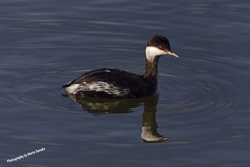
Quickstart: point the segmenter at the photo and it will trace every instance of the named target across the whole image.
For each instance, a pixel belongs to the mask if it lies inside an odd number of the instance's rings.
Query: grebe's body
[[[64,86],[67,92],[75,94],[80,93],[86,96],[92,97],[115,98],[133,98],[150,96],[154,95],[158,93],[157,86],[157,80],[156,76],[153,78],[145,78],[141,75],[139,75],[117,69],[109,69],[105,68],[103,69],[99,69],[88,72],[84,74],[79,78],[70,82],[70,83]]]
[[[176,54],[171,51],[170,45],[167,38],[157,35],[149,39],[146,49],[146,71],[144,75],[139,75],[135,74],[125,71],[117,69],[110,69],[106,68],[94,70],[86,73],[74,80],[63,86],[66,92],[72,94],[79,94],[85,96],[91,97],[108,98],[135,98],[151,96],[155,95],[159,92],[158,79],[158,61],[160,56],[168,54],[173,56],[178,57]]]

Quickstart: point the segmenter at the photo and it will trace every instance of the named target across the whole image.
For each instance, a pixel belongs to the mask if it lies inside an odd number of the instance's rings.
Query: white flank
[[[73,84],[71,85],[65,89],[68,93],[72,94],[76,94],[78,92],[76,92],[80,86],[79,84]]]
[[[65,89],[68,93],[75,94],[77,94],[79,90],[80,91],[92,91],[101,92],[105,92],[109,94],[123,95],[129,92],[128,89],[121,89],[117,87],[116,87],[112,84],[110,84],[105,82],[99,81],[101,82],[95,82],[89,83],[83,82],[83,84],[73,84]]]

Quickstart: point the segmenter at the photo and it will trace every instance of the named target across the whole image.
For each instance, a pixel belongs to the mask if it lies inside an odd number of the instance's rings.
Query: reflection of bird
[[[144,109],[142,127],[141,138],[142,138],[144,142],[150,142],[148,143],[155,142],[160,142],[168,140],[174,138],[168,137],[164,137],[158,133],[157,128],[158,128],[156,120],[156,115],[155,115],[157,108],[158,101],[159,95],[157,96],[153,96],[157,98],[151,98],[149,102],[148,100],[145,104],[144,102]]]
[[[72,94],[66,94],[62,96],[66,96],[72,99],[72,100],[81,104],[83,109],[95,116],[99,116],[105,114],[130,113],[134,111],[133,109],[138,107],[142,105],[144,106],[144,113],[142,114],[143,118],[141,137],[143,141],[148,143],[155,142],[160,142],[165,141],[169,139],[173,139],[170,137],[164,137],[157,132],[157,128],[158,128],[156,120],[156,115],[155,115],[159,98],[159,94],[150,97],[131,99],[132,98],[124,99],[116,99],[98,98],[86,97],[82,96],[79,94],[76,95]]]
[[[146,49],[146,71],[144,75],[139,75],[117,69],[110,69],[106,68],[94,70],[86,73],[74,80],[63,86],[68,93],[73,94],[77,94],[79,93],[84,96],[94,97],[115,98],[134,98],[141,97],[152,96],[158,93],[158,61],[161,55],[170,55],[178,57],[175,53],[172,52],[168,39],[162,36],[155,35],[148,41]]]
[[[172,139],[174,138],[168,137],[164,137],[158,133],[157,129],[158,127],[156,121],[155,114],[156,113],[151,111],[149,112],[144,111],[143,116],[143,123],[141,137],[142,138],[144,142],[161,142],[167,140]]]

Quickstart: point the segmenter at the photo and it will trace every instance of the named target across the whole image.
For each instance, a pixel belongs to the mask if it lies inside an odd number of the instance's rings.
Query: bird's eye
[[[163,47],[161,46],[159,46],[159,49],[163,50]]]

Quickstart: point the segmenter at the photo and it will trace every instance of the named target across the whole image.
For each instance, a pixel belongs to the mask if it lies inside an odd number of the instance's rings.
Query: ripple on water
[[[244,103],[243,104],[242,99],[239,98],[239,94],[244,94],[245,92],[241,89],[234,85],[241,85],[237,79],[233,80],[227,77],[221,77],[216,74],[210,72],[206,70],[195,70],[190,68],[184,67],[175,67],[174,71],[181,71],[181,73],[169,74],[160,74],[160,88],[161,92],[160,96],[162,100],[159,103],[158,108],[161,112],[158,114],[187,113],[197,115],[195,116],[216,115],[221,116],[230,114],[238,111]]]
[[[207,73],[202,71],[197,73],[199,75],[193,75],[189,77],[189,75],[177,74],[160,74],[160,99],[164,100],[164,103],[160,102],[158,106],[159,109],[167,109],[166,113],[180,113],[193,112],[197,114],[209,114],[207,113],[213,114],[215,113],[220,114],[223,112],[229,112],[235,111],[235,107],[239,107],[242,105],[237,97],[237,94],[242,93],[241,90],[234,86],[224,78],[216,77],[212,74]],[[76,75],[74,74],[64,75],[60,75],[60,72],[56,71],[46,71],[41,74],[37,80],[31,83],[23,83],[22,93],[18,99],[21,101],[31,103],[38,105],[49,106],[54,108],[58,108],[67,110],[68,106],[66,107],[62,105],[63,101],[67,100],[66,98],[62,99],[60,93],[64,93],[63,92],[60,87],[63,83],[59,81],[63,78],[74,79],[69,75]],[[8,94],[8,96],[2,95],[1,101],[8,103],[12,101],[12,105],[19,101],[14,101],[14,95]],[[45,82],[42,87],[41,82]],[[50,83],[54,81],[58,83]],[[199,73],[202,73],[202,78]],[[187,68],[183,70],[188,71]],[[43,80],[47,77],[46,81]],[[34,72],[33,75],[37,75]],[[57,102],[58,106],[55,105]]]
[[[1,75],[4,75],[5,78],[8,78],[8,82],[2,82],[3,92],[0,96],[0,101],[1,105],[8,106],[9,110],[5,112],[13,112],[11,111],[19,112],[25,110],[29,110],[35,106],[45,106],[53,108],[60,105],[61,107],[61,99],[60,92],[62,81],[60,81],[60,67],[58,68],[53,64],[49,65],[39,65],[34,67],[33,65],[28,65],[24,68],[20,69],[20,68],[5,69]],[[16,110],[15,107],[19,107],[21,109]],[[33,107],[30,106],[31,103]]]

